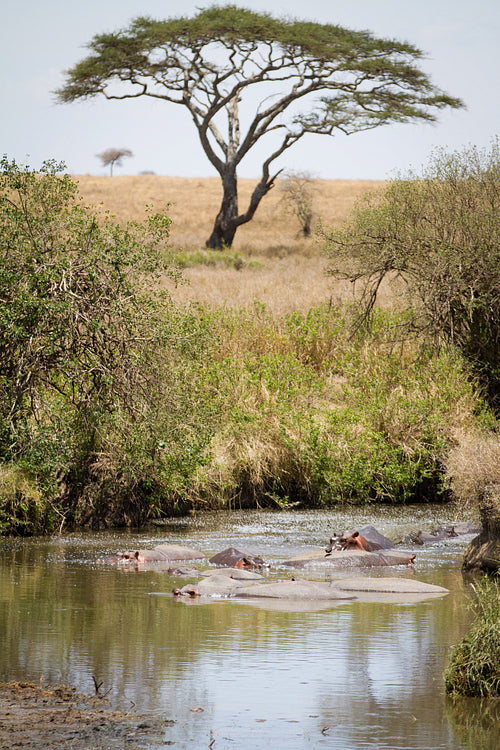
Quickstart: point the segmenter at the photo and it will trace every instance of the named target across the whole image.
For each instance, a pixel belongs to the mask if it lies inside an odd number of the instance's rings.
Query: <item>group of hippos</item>
[[[111,557],[102,558],[97,562],[140,567],[152,567],[177,577],[185,576],[197,580],[171,592],[177,598],[229,597],[233,596],[257,599],[277,599],[311,601],[325,601],[355,599],[365,599],[395,596],[407,602],[447,594],[447,589],[410,578],[384,576],[373,578],[362,576],[325,582],[293,577],[283,580],[268,580],[263,573],[271,567],[259,556],[231,547],[209,558],[201,551],[177,545],[162,544],[150,549],[127,551]],[[416,555],[395,548],[395,543],[371,526],[366,526],[358,530],[347,531],[331,538],[325,549],[307,551],[280,563],[285,567],[309,572],[326,572],[342,566],[363,567],[404,565],[413,567]],[[421,532],[401,540],[407,545],[425,544],[479,531],[473,524],[464,523],[451,527],[441,527],[430,533]],[[213,566],[206,569],[184,568],[179,564],[203,560]]]

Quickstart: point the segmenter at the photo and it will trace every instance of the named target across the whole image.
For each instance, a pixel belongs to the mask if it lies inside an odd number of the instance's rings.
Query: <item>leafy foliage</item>
[[[373,309],[382,280],[389,279],[400,282],[404,304],[409,310],[406,332],[430,333],[438,347],[445,343],[455,343],[473,365],[490,397],[492,403],[498,405],[500,384],[500,152],[497,140],[488,152],[472,147],[450,155],[439,150],[422,176],[409,175],[408,179],[396,179],[381,196],[372,196],[366,206],[360,206],[352,221],[342,230],[326,235],[331,261],[329,273],[362,283],[366,320]]]
[[[187,340],[192,353],[197,351],[199,341],[185,316],[180,322],[168,297],[154,290],[160,275],[177,275],[167,266],[169,218],[161,215],[152,216],[144,225],[117,226],[108,219],[98,222],[91,212],[80,205],[70,176],[58,174],[62,166],[48,161],[38,173],[2,159],[0,182],[0,418],[0,454],[2,461],[25,469],[40,497],[56,501],[65,521],[138,522],[163,506],[173,507],[184,465],[193,465],[209,430],[208,422],[195,428],[193,412],[186,400],[183,384],[190,359],[184,355]],[[22,509],[18,497],[34,494],[15,489],[6,494],[16,500],[8,507]],[[15,518],[15,509],[4,513]]]
[[[0,184],[0,227],[2,235],[0,282],[0,327],[2,402],[4,419],[14,434],[19,421],[29,416],[37,418],[41,406],[40,393],[45,387],[65,397],[81,414],[90,414],[98,402],[101,411],[107,411],[117,395],[132,409],[132,393],[143,391],[146,378],[138,365],[145,342],[151,344],[156,334],[154,327],[145,331],[145,319],[136,313],[141,291],[135,286],[142,273],[155,274],[164,269],[155,246],[158,234],[164,230],[159,217],[153,218],[145,234],[137,225],[122,229],[109,223],[100,227],[94,217],[75,203],[75,185],[68,176],[57,177],[60,166],[49,162],[43,166],[40,175],[3,160],[1,165],[3,172]]]

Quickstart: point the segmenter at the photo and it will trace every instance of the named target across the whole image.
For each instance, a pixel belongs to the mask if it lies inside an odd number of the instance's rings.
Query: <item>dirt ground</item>
[[[0,683],[0,748],[44,750],[141,750],[145,748],[164,747],[170,744],[164,730],[175,722],[167,718],[143,717],[133,713],[123,713],[109,710],[106,706],[106,699],[78,694],[74,689],[58,686],[40,686],[30,683]]]

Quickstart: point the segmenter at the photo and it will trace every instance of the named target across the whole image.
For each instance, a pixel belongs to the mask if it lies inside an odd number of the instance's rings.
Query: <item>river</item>
[[[230,546],[263,556],[271,565],[270,578],[292,575],[280,562],[307,549],[324,547],[333,533],[369,523],[390,537],[459,520],[453,507],[419,506],[400,508],[356,508],[322,511],[305,511],[208,513],[170,521],[144,531],[82,532],[43,538],[0,538],[0,679],[66,684],[91,694],[97,681],[113,707],[174,720],[158,747],[260,750],[320,748],[395,750],[453,749],[497,747],[498,730],[478,702],[469,702],[467,710],[454,708],[444,695],[442,674],[452,646],[462,638],[470,622],[470,588],[460,570],[466,536],[411,550],[418,554],[414,567],[372,568],[362,574],[412,577],[450,589],[447,596],[416,604],[373,603],[353,601],[306,607],[287,603],[248,603],[242,600],[178,600],[171,596],[172,589],[188,582],[164,572],[98,564],[97,558],[129,549],[149,548],[164,542],[193,547],[211,555]],[[353,576],[361,570],[336,571],[331,577]]]

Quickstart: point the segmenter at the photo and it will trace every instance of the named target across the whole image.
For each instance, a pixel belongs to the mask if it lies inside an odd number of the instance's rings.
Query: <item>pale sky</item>
[[[101,98],[70,104],[56,104],[52,91],[64,83],[64,72],[88,54],[85,46],[95,34],[125,28],[134,17],[145,15],[160,19],[191,14],[214,3],[204,0],[87,0],[78,4],[67,0],[2,0],[0,15],[0,154],[37,169],[46,158],[64,161],[70,174],[109,174],[95,155],[112,146],[130,149],[134,155],[115,168],[115,174],[137,174],[148,170],[160,175],[206,177],[216,174],[200,147],[197,134],[184,108],[172,104],[139,99],[110,103]],[[442,111],[437,124],[388,125],[366,133],[334,137],[310,135],[286,152],[275,165],[286,170],[305,171],[316,177],[328,179],[385,179],[412,169],[419,172],[437,146],[453,152],[471,144],[487,149],[500,129],[500,0],[291,0],[232,0],[234,4],[254,10],[370,31],[377,36],[411,42],[427,54],[420,66],[429,74],[434,85],[465,102],[467,109]],[[239,174],[243,177],[259,177],[261,159],[258,154],[242,163]]]

